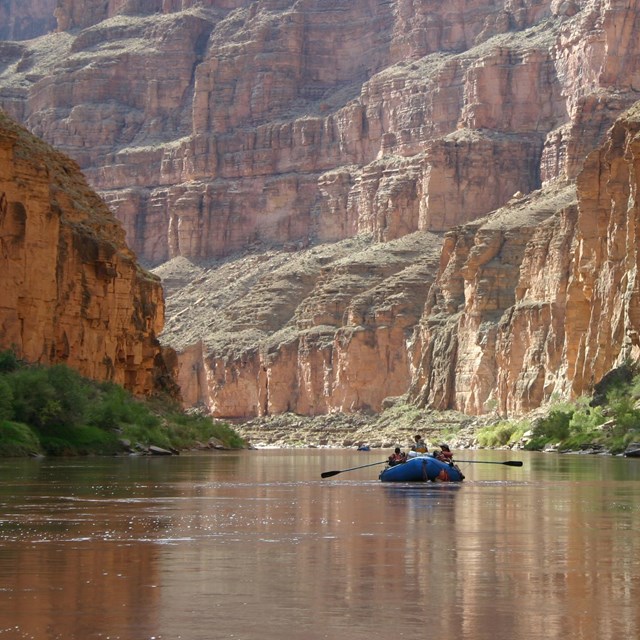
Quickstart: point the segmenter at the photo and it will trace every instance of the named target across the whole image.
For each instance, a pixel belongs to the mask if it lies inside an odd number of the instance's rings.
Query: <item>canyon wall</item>
[[[522,198],[478,223],[467,225],[446,234],[442,265],[427,302],[415,343],[415,375],[409,397],[420,404],[441,408],[452,407],[471,414],[496,410],[503,415],[517,415],[532,410],[556,397],[573,397],[589,392],[608,371],[628,360],[637,361],[640,354],[638,280],[638,227],[640,212],[637,201],[640,172],[640,102],[615,122],[603,146],[589,154],[575,184],[546,189]]]
[[[604,349],[604,332],[614,318],[585,321],[594,294],[580,287],[591,278],[601,290],[593,246],[602,243],[603,222],[587,233],[585,187],[594,178],[594,149],[600,149],[616,119],[640,98],[640,9],[626,0],[452,0],[397,0],[382,4],[368,0],[120,0],[98,1],[58,0],[57,32],[26,42],[0,42],[0,107],[73,158],[124,225],[129,246],[164,279],[169,320],[161,339],[178,351],[179,378],[187,404],[201,404],[217,415],[239,417],[287,411],[310,413],[382,408],[387,398],[407,394],[414,402],[472,412],[520,413],[559,394],[581,394],[621,356],[616,342]],[[603,300],[606,313],[635,316]],[[632,330],[617,321],[618,333]]]
[[[136,394],[149,394],[171,384],[156,336],[162,329],[164,306],[159,279],[142,270],[124,241],[124,232],[106,206],[88,186],[75,163],[52,149],[0,114],[0,280],[2,284],[0,303],[0,348],[13,348],[25,361],[46,364],[65,363],[90,378],[117,382]]]
[[[380,410],[384,398],[403,395],[411,382],[410,355],[405,346],[421,316],[430,283],[438,272],[441,237],[425,232],[418,232],[383,244],[364,237],[287,252],[275,250],[249,254],[198,267],[176,259],[156,269],[167,289],[168,313],[163,339],[181,354],[178,380],[186,404],[207,406],[215,415],[239,417],[291,411],[312,416],[333,411]],[[178,279],[187,279],[186,287]]]
[[[495,210],[518,191],[526,193],[557,177],[575,177],[585,156],[622,110],[635,102],[639,88],[635,65],[640,47],[628,27],[636,11],[619,0],[579,2],[541,0],[453,2],[397,0],[382,4],[368,0],[211,0],[197,3],[154,0],[60,1],[57,8],[58,32],[17,47],[14,42],[0,45],[0,106],[38,135],[73,157],[125,226],[130,247],[148,264],[158,264],[179,255],[197,259],[229,255],[259,239],[269,243],[334,241],[371,231],[380,242],[419,230],[442,231]],[[402,200],[401,208],[385,199],[390,181]]]

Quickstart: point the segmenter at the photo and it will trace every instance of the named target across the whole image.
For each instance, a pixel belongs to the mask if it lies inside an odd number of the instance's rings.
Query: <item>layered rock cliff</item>
[[[603,143],[613,121],[640,97],[640,45],[634,35],[640,11],[627,0],[520,0],[457,2],[398,0],[383,4],[362,0],[123,0],[115,2],[58,1],[58,32],[24,43],[0,43],[0,106],[73,157],[124,224],[131,247],[150,264],[156,264],[167,285],[169,320],[163,339],[179,349],[180,378],[189,403],[203,403],[219,416],[245,416],[289,410],[304,413],[382,407],[385,397],[407,393],[416,402],[480,413],[494,407],[507,414],[526,410],[558,393],[581,393],[620,356],[615,347],[606,351],[572,329],[590,306],[580,295],[573,253],[598,241],[578,242],[575,219],[586,220],[581,184],[592,169],[584,159]],[[588,339],[602,341],[606,317],[601,328],[589,325]],[[581,279],[597,262],[589,257],[577,269]]]
[[[0,349],[13,348],[24,360],[46,364],[65,363],[90,378],[117,382],[136,394],[148,394],[160,388],[167,373],[156,336],[162,329],[164,305],[159,279],[140,268],[124,240],[124,231],[103,202],[88,186],[76,164],[37,139],[0,113],[0,281],[2,292],[0,299]]]
[[[640,212],[638,207],[640,102],[615,122],[603,146],[589,154],[574,186],[549,188],[520,199],[482,221],[452,231],[446,236],[442,267],[425,308],[416,345],[417,365],[410,397],[425,405],[442,408],[453,406],[468,413],[482,413],[496,408],[501,414],[518,414],[536,408],[553,397],[574,397],[589,391],[609,370],[627,360],[637,360],[640,354],[637,232]]]
[[[176,259],[156,269],[167,287],[168,319],[163,338],[182,354],[179,381],[186,403],[207,405],[216,415],[239,416],[272,414],[287,411],[313,415],[333,411],[380,410],[383,398],[405,394],[411,380],[410,355],[405,345],[421,315],[429,284],[437,274],[441,238],[427,232],[414,234],[386,243],[376,243],[368,236],[291,252],[270,250],[197,267],[184,259]]]
[[[585,156],[620,111],[634,103],[639,88],[636,67],[639,46],[632,34],[636,10],[619,0],[580,2],[532,0],[446,3],[399,0],[385,4],[340,0],[210,0],[196,3],[147,0],[90,3],[65,0],[55,9],[60,31],[19,46],[9,43],[1,47],[0,105],[36,133],[73,157],[124,223],[130,245],[144,259],[155,264],[180,255],[196,259],[227,255],[259,239],[275,243],[333,241],[372,231],[380,242],[419,230],[443,231],[502,206],[517,190],[526,193],[557,177],[575,177]]]

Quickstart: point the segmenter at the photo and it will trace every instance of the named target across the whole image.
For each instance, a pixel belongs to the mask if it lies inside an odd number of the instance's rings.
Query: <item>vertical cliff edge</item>
[[[423,405],[442,408],[452,407],[471,414],[497,410],[504,415],[516,415],[532,410],[556,397],[573,397],[589,393],[608,371],[626,361],[637,361],[640,354],[640,323],[638,231],[639,227],[638,186],[640,178],[640,102],[616,120],[603,145],[589,154],[575,184],[556,184],[518,199],[484,219],[450,231],[445,240],[441,268],[430,293],[415,341],[416,366],[410,398]]]
[[[164,301],[159,279],[141,268],[125,243],[124,232],[103,201],[92,191],[75,163],[29,133],[0,112],[0,345],[2,349],[12,348],[26,361],[46,364],[65,363],[91,379],[115,381],[136,394],[150,394],[170,384],[157,336],[163,325]]]

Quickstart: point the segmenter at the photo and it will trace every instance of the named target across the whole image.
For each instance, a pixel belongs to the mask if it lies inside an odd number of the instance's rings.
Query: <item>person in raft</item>
[[[411,450],[417,453],[428,453],[428,449],[426,444],[421,435],[414,435],[414,441],[411,446]]]
[[[401,463],[406,462],[407,458],[406,454],[398,447],[396,447],[393,454],[388,458],[388,462],[389,466],[394,466]]]
[[[442,459],[447,462],[448,462],[452,461],[453,457],[453,453],[450,449],[448,445],[444,443],[440,445]]]
[[[438,446],[440,446],[441,450],[434,450],[432,454],[433,457],[443,462],[445,462],[450,466],[456,469],[460,473],[462,480],[465,477],[458,465],[454,463],[453,458],[453,454],[447,444],[442,444]]]

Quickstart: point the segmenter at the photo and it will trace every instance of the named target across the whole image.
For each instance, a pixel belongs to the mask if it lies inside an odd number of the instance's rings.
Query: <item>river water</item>
[[[594,456],[496,452],[461,452],[457,457],[484,462],[460,464],[467,478],[462,484],[387,485],[377,481],[380,465],[321,479],[319,473],[382,461],[388,453],[323,450],[261,450],[159,458],[5,460],[0,463],[0,640],[28,639],[193,640],[239,639],[244,640],[360,640],[438,637],[480,640],[563,638],[582,639],[637,638],[640,631],[640,460]],[[494,463],[509,459],[523,460],[522,469]]]

